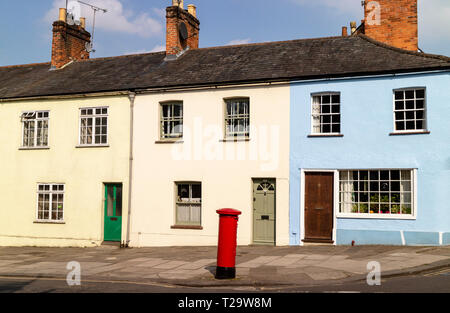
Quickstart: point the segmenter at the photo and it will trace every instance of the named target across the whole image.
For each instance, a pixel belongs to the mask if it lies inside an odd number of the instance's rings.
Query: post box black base
[[[215,278],[218,279],[232,279],[236,278],[236,269],[234,268],[216,267],[216,274]]]

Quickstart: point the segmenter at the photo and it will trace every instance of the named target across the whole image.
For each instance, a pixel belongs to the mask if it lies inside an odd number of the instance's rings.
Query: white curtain
[[[315,134],[320,134],[321,132],[320,118],[321,108],[321,97],[319,96],[315,96],[313,97],[312,114],[312,132]]]
[[[352,172],[346,171],[342,172],[340,172],[341,195],[342,196],[341,213],[352,213],[352,205],[353,207],[352,195],[354,191],[354,188],[353,181],[349,180],[353,177]]]
[[[412,186],[411,171],[407,170],[409,171],[401,171],[401,175],[400,192],[401,190],[400,196],[400,200],[401,206],[403,209],[403,206],[412,207]]]

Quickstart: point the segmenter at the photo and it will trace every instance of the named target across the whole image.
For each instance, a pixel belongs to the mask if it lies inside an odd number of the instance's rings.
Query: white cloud
[[[154,9],[152,13],[156,16],[154,18],[147,13],[138,13],[124,8],[121,0],[90,0],[89,3],[95,6],[107,9],[108,13],[97,12],[96,17],[96,29],[100,29],[111,32],[118,32],[130,34],[148,38],[149,37],[164,34],[164,29],[163,24],[164,20],[161,16],[159,9]],[[54,0],[52,7],[46,14],[44,18],[46,23],[50,23],[56,20],[58,16],[59,8],[65,7],[65,0]],[[81,5],[81,10],[82,16],[85,16],[87,20],[87,27],[90,31],[93,19],[93,10],[85,5]]]
[[[161,45],[157,45],[152,49],[150,50],[142,49],[135,51],[129,51],[124,53],[124,55],[141,54],[157,52],[165,51],[166,47],[166,46]]]
[[[424,36],[431,37],[440,37],[444,35],[443,39],[448,39],[448,31],[450,28],[450,2],[447,0],[419,0],[419,6],[418,4],[419,14],[419,26]]]
[[[166,50],[166,46],[164,45],[159,45],[155,46],[152,50],[149,51],[152,52],[157,52],[164,51]]]
[[[419,0],[418,6],[419,14],[419,47],[425,52],[442,54],[450,56],[450,38],[447,31],[450,29],[450,2],[447,0]]]
[[[249,38],[245,39],[236,39],[231,41],[224,45],[234,45],[247,44],[249,43],[251,39]]]

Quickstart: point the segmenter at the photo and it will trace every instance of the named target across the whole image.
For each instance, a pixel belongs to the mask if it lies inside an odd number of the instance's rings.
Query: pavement
[[[148,283],[176,286],[213,288],[220,287],[265,287],[276,288],[306,286],[365,280],[369,272],[368,263],[375,261],[380,263],[382,278],[415,274],[427,271],[450,267],[450,247],[351,246],[332,246],[326,245],[293,247],[241,246],[237,248],[236,263],[237,278],[230,280],[215,280],[217,247],[178,247],[156,248],[135,248],[121,249],[115,246],[106,245],[94,248],[49,248],[27,247],[0,247],[0,277],[54,278],[64,280],[71,270],[66,268],[69,262],[78,262],[81,266],[81,281]]]

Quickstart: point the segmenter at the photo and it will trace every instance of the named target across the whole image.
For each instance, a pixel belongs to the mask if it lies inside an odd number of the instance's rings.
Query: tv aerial
[[[93,11],[93,23],[91,35],[91,43],[86,43],[85,47],[87,52],[91,52],[95,53],[93,46],[95,27],[96,17],[96,13],[100,11],[107,14],[107,10],[84,2],[83,1],[73,0],[72,1],[66,0],[67,18],[67,23],[70,25],[80,25],[81,13],[81,4],[90,7]]]

